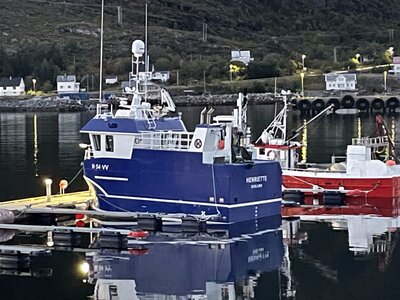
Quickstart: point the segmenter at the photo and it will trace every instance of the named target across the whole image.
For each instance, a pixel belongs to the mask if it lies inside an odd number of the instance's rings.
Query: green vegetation
[[[385,0],[318,0],[301,0],[297,1],[281,0],[212,0],[197,1],[189,0],[148,0],[149,52],[156,70],[170,70],[172,75],[171,83],[193,87],[202,86],[204,76],[211,90],[218,91],[224,88],[235,90],[242,86],[243,79],[250,80],[245,83],[250,90],[257,91],[271,90],[274,86],[274,80],[253,81],[249,79],[289,76],[288,89],[299,89],[298,74],[305,67],[310,71],[322,73],[340,69],[355,68],[361,60],[363,65],[373,65],[391,62],[393,54],[388,48],[400,49],[400,25],[398,21],[400,2]],[[0,25],[0,76],[24,76],[28,88],[32,89],[32,78],[37,79],[37,88],[46,91],[54,89],[56,76],[63,73],[76,74],[82,86],[92,89],[98,87],[100,1],[78,0],[56,0],[47,2],[2,0],[0,4],[0,14],[2,21]],[[104,43],[104,75],[118,75],[121,80],[125,80],[131,68],[130,45],[133,40],[139,38],[144,39],[144,4],[140,1],[118,0],[106,1]],[[255,60],[245,68],[241,65],[239,72],[230,70],[230,50],[250,50]],[[123,24],[117,24],[117,5],[122,7]],[[203,24],[207,24],[207,36],[203,35]],[[303,67],[302,54],[307,54]],[[337,62],[334,62],[334,48],[336,53]],[[355,54],[360,54],[360,59],[355,60]]]

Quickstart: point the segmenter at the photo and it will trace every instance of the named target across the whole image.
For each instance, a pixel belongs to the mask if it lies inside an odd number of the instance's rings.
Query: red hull
[[[381,198],[400,197],[400,176],[397,176],[389,178],[329,178],[287,175],[283,174],[282,180],[284,187],[292,189],[311,189],[313,184],[325,189],[338,189],[342,187],[346,190],[357,190],[361,191],[361,194],[365,194],[368,198]]]
[[[345,206],[324,206],[323,199],[323,195],[314,195],[311,193],[305,193],[304,203],[306,204],[299,207],[284,207],[282,211],[282,216],[309,215],[319,215],[323,214],[346,215],[372,214],[384,216],[399,216],[400,200],[400,177],[384,178],[317,178],[302,176],[283,175],[283,183],[284,187],[292,189],[311,189],[313,184],[325,189],[338,189],[342,186],[346,190],[357,190],[361,192],[345,195]],[[318,199],[318,205],[313,205],[316,199]]]

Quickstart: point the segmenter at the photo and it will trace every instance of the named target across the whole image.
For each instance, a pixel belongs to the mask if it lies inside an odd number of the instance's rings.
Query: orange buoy
[[[145,248],[132,248],[134,249],[129,249],[129,253],[135,255],[139,256],[140,255],[146,255],[149,251],[149,249]]]
[[[149,233],[146,231],[140,230],[137,230],[129,232],[127,236],[129,237],[127,238],[144,238],[148,237]]]
[[[86,223],[85,222],[85,215],[80,213],[76,213],[78,214],[75,214],[75,226],[78,227],[85,227]]]
[[[85,227],[85,221],[80,219],[81,220],[76,220],[75,222],[75,226],[78,227]]]
[[[218,143],[218,148],[220,149],[224,149],[225,145],[225,141],[223,140],[219,140]]]
[[[386,163],[387,166],[392,166],[396,165],[396,162],[393,160],[387,160]]]
[[[76,213],[78,214],[75,214],[75,218],[78,219],[84,219],[85,215],[80,213]]]

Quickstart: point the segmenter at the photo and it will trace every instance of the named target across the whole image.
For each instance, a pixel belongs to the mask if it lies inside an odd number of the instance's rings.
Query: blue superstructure
[[[249,128],[247,128],[243,95],[239,95],[237,106],[232,116],[216,116],[212,125],[210,110],[205,123],[203,119],[193,132],[188,132],[180,117],[168,117],[166,112],[176,110],[169,96],[164,102],[168,108],[161,106],[152,106],[134,91],[131,105],[123,105],[115,112],[102,113],[100,107],[95,117],[82,128],[80,132],[89,134],[90,146],[85,153],[84,168],[85,178],[90,186],[96,191],[98,209],[121,211],[131,211],[143,213],[163,213],[173,215],[192,215],[209,220],[231,223],[281,214],[281,170],[278,162],[254,160],[255,152],[249,146]],[[167,95],[164,90],[161,95]]]

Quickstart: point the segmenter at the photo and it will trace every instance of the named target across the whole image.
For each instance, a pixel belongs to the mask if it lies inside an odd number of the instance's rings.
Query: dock
[[[78,207],[82,207],[91,202],[95,199],[95,195],[89,190],[84,191],[61,194],[46,196],[42,196],[20,199],[15,200],[11,200],[0,202],[0,209],[14,210],[21,211],[27,208],[42,208],[60,206],[74,205]]]

